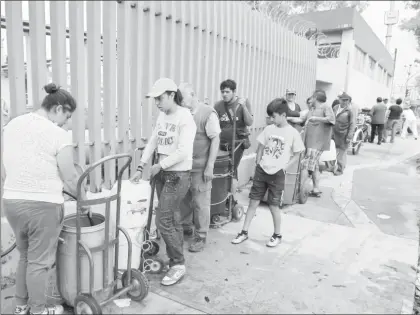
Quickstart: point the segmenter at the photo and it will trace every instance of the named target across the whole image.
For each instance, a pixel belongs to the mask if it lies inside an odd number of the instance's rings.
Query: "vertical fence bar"
[[[225,37],[226,33],[225,28],[226,23],[225,20],[225,2],[219,2],[218,0],[217,5],[218,3],[217,13],[220,19],[219,46],[220,47],[219,54],[219,61],[218,84],[219,84],[226,78],[224,73],[224,69],[226,65],[224,58],[225,42]]]
[[[101,149],[102,145],[101,132],[101,2],[91,1],[86,2],[87,18],[88,50],[88,63],[87,67],[88,73],[88,82],[89,86],[88,91],[88,98],[89,144],[91,149],[90,162],[92,164],[101,158]],[[91,192],[99,192],[101,185],[101,170],[98,168],[91,173],[90,180],[90,188]]]
[[[60,85],[62,88],[67,89],[67,67],[66,44],[66,18],[65,5],[66,5],[64,1],[50,1],[51,36],[52,71],[53,82]]]
[[[130,99],[129,95],[130,61],[130,14],[129,10],[131,9],[129,3],[125,2],[117,4],[117,52],[118,56],[117,63],[117,84],[118,124],[118,153],[125,153],[129,151],[130,144],[129,137],[129,105]],[[124,165],[126,161],[122,159],[118,159],[118,170]],[[122,179],[127,179],[128,175],[125,171]]]
[[[160,66],[159,77],[167,77],[166,65],[168,64],[167,55],[167,45],[168,39],[166,25],[167,24],[166,19],[166,2],[164,1],[160,1],[160,7],[159,14],[158,19],[160,19],[160,43],[158,47],[158,51],[160,51],[160,57],[159,62]]]
[[[5,4],[6,19],[7,25],[6,31],[7,37],[8,72],[10,91],[10,103],[9,120],[26,112],[26,99],[24,91],[25,91],[25,79],[24,56],[22,21],[22,1],[6,1]]]
[[[238,36],[237,32],[238,16],[238,12],[236,12],[235,7],[237,3],[233,1],[229,1],[229,8],[230,16],[229,27],[229,31],[230,45],[231,47],[229,55],[229,64],[228,62],[229,73],[228,75],[236,81],[240,87],[242,83],[238,81],[238,77],[236,76],[236,72],[237,46]]]
[[[70,43],[70,58],[71,88],[72,95],[77,99],[77,108],[75,112],[72,116],[72,135],[75,148],[74,154],[76,163],[83,167],[85,166],[86,162],[85,137],[86,123],[85,109],[87,101],[86,94],[85,44],[84,37],[84,4],[80,1],[69,2],[69,21]]]
[[[46,46],[45,23],[45,5],[44,1],[28,1],[29,9],[29,20],[30,30],[29,34],[30,40],[30,55],[27,55],[27,60],[31,59],[32,69],[31,73],[32,75],[31,79],[32,91],[32,102],[34,109],[38,109],[45,94],[42,90],[43,86],[47,83],[46,62]]]
[[[134,35],[131,38],[131,52],[130,56],[131,60],[130,81],[129,80],[130,88],[130,105],[129,128],[130,151],[133,157],[130,168],[130,175],[134,173],[139,160],[137,158],[135,149],[142,146],[141,139],[141,86],[139,82],[141,78],[142,47],[141,47],[142,37],[142,24],[141,26],[142,15],[139,15],[139,10],[142,14],[142,8],[139,8],[139,3],[137,3],[134,8],[129,10],[130,18],[129,20],[131,24],[130,29]]]
[[[250,92],[248,86],[248,80],[246,76],[247,68],[249,64],[249,60],[247,60],[249,43],[248,40],[248,30],[250,23],[248,11],[244,4],[241,3],[239,6],[240,10],[240,15],[243,19],[239,19],[239,26],[241,42],[240,45],[240,59],[237,66],[241,68],[240,73],[240,79],[242,83],[243,89],[246,97],[249,98]]]
[[[191,0],[188,4],[189,14],[188,19],[189,41],[189,56],[187,60],[187,64],[188,72],[187,81],[192,84],[196,83],[193,80],[194,71],[195,67],[194,60],[195,60],[194,56],[196,55],[195,50],[196,47],[194,41],[195,43],[195,33],[194,35],[195,30],[194,30],[196,22],[195,13],[196,15],[195,8],[195,2]]]
[[[152,2],[148,2],[150,6],[149,23],[149,30],[150,28],[149,37],[148,45],[149,43],[148,65],[148,75],[149,81],[147,85],[150,89],[154,82],[158,79],[157,76],[158,75],[155,68],[156,60],[155,56],[156,52],[156,26],[155,28],[156,23],[155,19],[156,19],[155,15],[157,11],[156,4],[153,0]],[[152,124],[150,128],[149,135],[151,132],[155,123],[158,113],[156,106],[154,106],[154,99],[148,99],[149,107],[152,113],[152,118],[151,120]]]
[[[194,78],[192,83],[195,87],[197,95],[199,99],[203,99],[204,95],[203,95],[201,86],[202,68],[203,62],[205,62],[204,56],[203,41],[203,35],[204,37],[203,28],[204,30],[203,24],[204,8],[203,1],[196,1],[196,5],[195,7],[197,11],[196,12],[198,19],[195,21],[194,28],[196,28],[195,35],[197,38],[197,43],[195,55],[197,56],[196,66],[195,67],[196,73],[194,74]]]
[[[103,4],[103,101],[104,123],[104,156],[116,154],[116,99],[116,83],[116,46],[117,12],[117,6],[115,1],[104,1]],[[104,184],[107,189],[111,189],[116,179],[116,173],[115,175],[116,165],[115,160],[112,160],[106,163],[104,172]]]
[[[218,12],[219,2],[213,0],[212,5],[212,33],[213,37],[212,62],[211,90],[209,94],[210,96],[210,105],[214,105],[217,99],[216,94],[218,84],[217,80],[218,78],[216,69],[219,43],[219,16]]]
[[[143,78],[142,80],[144,88],[142,89],[144,93],[143,96],[147,93],[153,84],[152,79],[150,75],[150,71],[149,55],[152,50],[149,45],[146,45],[146,43],[150,43],[149,39],[153,36],[154,28],[150,27],[153,21],[154,17],[154,12],[155,11],[151,12],[153,4],[154,3],[145,1],[143,5],[143,12],[145,12],[144,20],[144,28],[149,31],[142,33],[144,34],[143,41],[144,39],[142,50],[143,48],[143,59],[142,64],[144,65],[143,70]],[[153,123],[152,112],[152,106],[154,106],[154,100],[146,99],[143,98],[142,105],[142,137],[148,138],[150,137]],[[150,58],[154,57],[152,56]]]
[[[180,44],[181,53],[180,54],[180,82],[182,82],[186,81],[186,58],[187,58],[186,53],[186,46],[187,18],[188,20],[187,15],[186,1],[181,1],[180,20],[181,27],[180,28],[181,35]]]
[[[269,66],[269,76],[270,74],[269,81],[269,98],[271,98],[267,101],[271,101],[274,97],[275,96],[274,89],[274,81],[275,70],[274,65],[275,67],[274,54],[274,26],[272,22],[269,22],[269,59],[270,57]]]
[[[242,71],[241,66],[241,61],[242,53],[243,45],[242,47],[243,41],[242,35],[243,33],[243,29],[241,21],[243,21],[244,17],[241,10],[243,4],[239,2],[233,2],[234,7],[234,11],[233,13],[236,18],[234,21],[234,37],[235,41],[234,42],[235,52],[233,55],[234,61],[233,59],[234,69],[234,76],[240,83],[240,90],[242,96],[246,97],[247,93],[244,88],[245,86],[241,74]]]
[[[170,24],[170,47],[169,51],[170,55],[170,66],[169,75],[175,82],[179,82],[179,79],[177,74],[176,73],[176,64],[180,61],[176,59],[177,53],[175,53],[179,48],[176,43],[177,43],[177,25],[176,23],[177,17],[179,13],[177,9],[176,3],[175,1],[171,1],[170,6],[170,11],[169,13],[171,17]]]
[[[231,68],[232,64],[232,46],[231,42],[232,40],[232,26],[231,22],[233,19],[231,12],[231,1],[226,1],[225,4],[226,8],[225,12],[226,30],[226,48],[225,52],[226,54],[224,71],[226,80],[228,78],[234,79],[236,81],[232,76]]]
[[[204,79],[203,84],[203,100],[208,100],[210,105],[211,90],[209,92],[209,78],[212,77],[211,72],[214,69],[210,65],[213,60],[211,56],[212,46],[211,35],[212,37],[213,24],[211,19],[211,15],[212,11],[211,10],[213,2],[207,1],[204,4],[206,13],[205,18],[205,22],[204,27],[205,31],[204,33],[206,38],[205,51]],[[199,74],[199,77],[203,75]]]

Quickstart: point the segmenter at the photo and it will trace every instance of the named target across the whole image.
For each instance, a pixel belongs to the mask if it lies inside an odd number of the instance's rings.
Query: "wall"
[[[134,149],[143,145],[143,139],[149,137],[157,114],[153,101],[144,97],[158,77],[170,77],[177,83],[187,81],[195,86],[200,99],[208,98],[211,104],[220,99],[219,83],[229,77],[238,83],[238,94],[249,98],[253,108],[255,121],[250,131],[253,145],[246,154],[254,153],[256,146],[256,137],[265,126],[266,106],[272,99],[283,94],[287,87],[294,87],[297,91],[299,103],[304,103],[307,96],[315,87],[316,51],[314,43],[293,33],[281,25],[282,21],[276,24],[242,2],[230,1],[150,1],[146,2],[86,1],[86,11],[82,1],[69,2],[67,12],[65,2],[51,1],[50,12],[46,13],[44,1],[29,2],[30,21],[29,44],[25,46],[32,65],[28,83],[32,89],[31,102],[37,107],[44,95],[41,89],[48,77],[45,68],[46,56],[45,14],[51,15],[51,36],[52,80],[64,87],[69,88],[78,101],[78,108],[72,119],[72,130],[76,161],[83,166],[88,153],[90,161],[96,161],[103,156],[122,152],[133,153]],[[26,112],[26,102],[21,93],[24,88],[24,53],[22,23],[22,2],[8,0],[5,4],[7,25],[7,45],[9,60],[10,100],[13,116]],[[90,178],[92,192],[99,190],[103,181],[108,188],[115,179],[115,168],[111,163],[105,166],[105,179],[98,170]],[[70,85],[67,81],[67,58],[70,58]],[[85,124],[88,125],[88,151],[85,145]],[[65,29],[67,13],[69,17],[69,30]],[[86,28],[84,15],[88,16]],[[67,31],[70,39],[66,40]]]

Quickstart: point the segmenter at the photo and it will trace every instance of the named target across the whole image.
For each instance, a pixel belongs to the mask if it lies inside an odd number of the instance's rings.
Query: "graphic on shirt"
[[[176,129],[177,125],[176,124],[168,123],[163,123],[165,124],[158,123],[157,126],[158,130],[157,135],[157,144],[160,145],[165,146],[169,146],[173,144],[174,142]]]
[[[222,115],[220,119],[221,123],[222,122],[230,123],[230,120],[228,115],[226,114],[228,113],[226,113]],[[232,118],[233,120],[233,112],[230,108],[229,110]],[[240,120],[239,119],[237,115],[236,117],[236,121]]]
[[[279,136],[275,135],[271,135],[268,139],[268,144],[265,146],[264,151],[264,155],[267,156],[271,157],[275,159],[279,159],[283,154],[285,147],[285,141],[284,137]]]

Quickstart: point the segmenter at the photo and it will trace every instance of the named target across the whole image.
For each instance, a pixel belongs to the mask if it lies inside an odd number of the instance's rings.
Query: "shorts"
[[[255,170],[255,174],[253,180],[253,184],[248,197],[252,200],[263,200],[268,188],[268,194],[267,203],[270,205],[280,206],[282,201],[283,193],[285,185],[285,174],[284,170],[281,170],[276,173],[271,175],[266,173],[259,164]]]
[[[302,161],[302,168],[307,170],[310,171],[314,171],[319,169],[319,164],[320,158],[323,152],[322,150],[307,148],[305,154],[304,158]]]

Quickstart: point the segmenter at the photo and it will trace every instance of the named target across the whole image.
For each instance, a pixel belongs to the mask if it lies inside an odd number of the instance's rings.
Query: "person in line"
[[[407,135],[408,127],[411,130],[415,140],[419,139],[418,138],[417,121],[417,119],[413,111],[409,106],[409,104],[408,103],[404,109],[402,116],[406,119],[405,120],[402,128],[401,137],[403,139],[405,139]]]
[[[148,162],[156,149],[157,161],[151,168],[151,178],[155,181],[158,198],[158,206],[156,210],[156,224],[165,242],[170,268],[162,280],[161,285],[168,286],[176,283],[186,274],[185,261],[183,250],[183,232],[180,205],[190,187],[190,173],[192,166],[193,146],[196,129],[196,125],[189,109],[182,107],[182,96],[173,80],[166,78],[161,78],[156,81],[147,97],[153,97],[156,105],[160,111],[154,130],[145,148],[136,172],[130,180],[137,184],[141,178],[144,167]]]
[[[320,197],[321,193],[319,186],[319,178],[320,174],[319,169],[319,161],[320,157],[324,151],[329,151],[330,149],[332,133],[332,128],[335,123],[335,116],[331,107],[332,106],[326,104],[327,99],[325,91],[321,90],[316,90],[313,94],[310,102],[311,106],[310,109],[299,118],[289,117],[288,120],[294,123],[305,123],[304,142],[306,149],[304,158],[302,161],[302,166],[301,171],[305,173],[304,181],[307,176],[312,175],[313,190],[308,194],[313,197]]]
[[[396,132],[397,127],[399,122],[400,121],[403,110],[401,105],[402,103],[402,99],[398,98],[395,105],[391,105],[388,110],[389,111],[388,118],[386,123],[385,134],[384,142],[386,142],[388,137],[388,130],[392,131],[391,132],[391,136],[390,143],[394,143]]]
[[[221,129],[220,129],[218,116],[214,108],[206,105],[199,101],[191,84],[187,83],[181,83],[179,88],[183,97],[182,106],[190,110],[195,122],[197,129],[194,140],[193,155],[193,163],[190,176],[191,186],[181,204],[181,209],[184,234],[191,236],[194,234],[194,240],[189,247],[189,252],[198,252],[204,249],[209,229],[210,222],[211,193],[214,165],[219,150]]]
[[[64,217],[64,201],[63,192],[64,184],[72,195],[77,195],[77,183],[79,175],[74,165],[73,156],[73,143],[70,135],[62,128],[77,108],[77,102],[69,92],[52,83],[43,87],[47,93],[42,102],[41,106],[38,110],[13,118],[4,128],[4,149],[2,162],[5,172],[4,193],[3,197],[5,214],[16,237],[16,243],[19,254],[16,275],[16,306],[14,314],[62,314],[64,310],[61,305],[47,306],[47,299],[45,293],[48,283],[49,272],[55,262],[58,240],[62,228]],[[85,191],[81,191],[81,198],[86,198]]]
[[[251,146],[249,135],[248,127],[253,124],[254,118],[249,100],[238,96],[236,94],[237,85],[235,81],[230,79],[223,81],[220,85],[220,90],[223,98],[215,104],[214,107],[219,117],[219,121],[221,130],[220,139],[220,149],[224,151],[231,151],[232,140],[233,136],[233,123],[234,111],[236,114],[236,134],[235,136],[236,142],[242,141],[242,145],[235,151],[234,158],[234,177],[232,187],[233,197],[236,201],[235,197],[238,184],[238,167],[243,156],[244,151]]]
[[[383,143],[387,143],[387,122],[389,117],[389,111],[388,98],[383,98],[383,102],[387,109],[385,117],[385,122],[384,127],[382,133],[382,141]]]
[[[285,97],[287,101],[289,109],[289,111],[287,114],[288,117],[300,117],[302,110],[299,104],[296,103],[296,91],[292,89],[286,89]],[[290,121],[289,120],[289,124],[290,124],[300,132],[302,129],[302,125],[298,123],[294,123]]]
[[[382,98],[378,96],[377,100],[377,104],[374,105],[371,110],[370,115],[372,117],[371,126],[372,126],[370,143],[373,143],[375,138],[376,132],[378,135],[378,140],[377,145],[381,145],[382,142],[383,130],[385,124],[386,118],[386,114],[387,108],[383,102]]]
[[[351,96],[344,92],[339,96],[340,104],[335,106],[333,110],[336,117],[336,121],[333,127],[333,139],[335,143],[337,154],[337,168],[333,174],[337,176],[342,175],[346,166],[347,158],[347,152],[349,145],[353,138],[355,128],[353,112],[350,105],[352,100]]]
[[[289,167],[298,161],[300,153],[305,149],[299,132],[288,123],[287,118],[287,114],[289,110],[287,102],[284,98],[277,98],[268,104],[267,109],[268,116],[272,118],[273,124],[266,126],[262,133],[257,138],[258,144],[255,173],[253,180],[253,184],[249,196],[250,200],[244,223],[242,230],[232,242],[232,244],[238,244],[248,239],[248,232],[250,225],[260,201],[264,199],[266,193],[268,190],[268,197],[267,201],[273,218],[274,228],[274,233],[267,243],[267,247],[274,247],[278,245],[282,239],[281,230],[281,211],[280,209],[285,182],[285,175]]]

